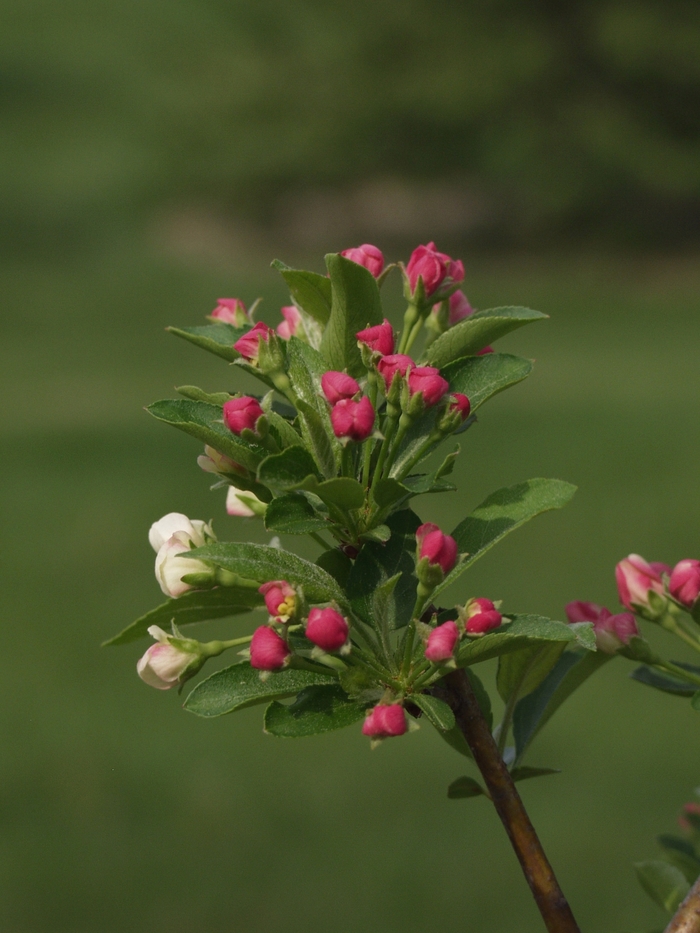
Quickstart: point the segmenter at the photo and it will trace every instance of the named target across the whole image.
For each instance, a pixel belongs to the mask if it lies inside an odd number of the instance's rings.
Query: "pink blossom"
[[[382,253],[377,247],[370,244],[364,244],[355,248],[351,248],[341,251],[340,255],[368,269],[376,279],[381,273],[384,265],[384,258]]]
[[[426,523],[417,528],[416,535],[418,547],[418,560],[427,559],[430,565],[439,565],[443,573],[447,574],[455,566],[458,551],[457,544],[454,538],[443,533],[437,525],[430,523]]]
[[[374,707],[367,716],[364,722],[362,730],[364,735],[374,738],[385,738],[399,736],[405,734],[408,728],[406,717],[403,707],[399,704],[380,705]]]
[[[239,352],[242,357],[253,364],[257,363],[261,341],[267,342],[273,332],[271,328],[262,322],[257,322],[254,327],[245,334],[234,343],[234,349]]]
[[[629,643],[630,639],[640,633],[633,614],[629,612],[614,615],[606,608],[590,602],[575,601],[567,604],[566,609],[567,618],[570,623],[586,621],[592,622],[596,641],[597,648],[604,653],[613,654],[620,648]]]
[[[669,589],[672,596],[682,605],[689,609],[693,608],[700,595],[700,561],[693,559],[685,559],[677,563],[670,576]]]
[[[416,290],[419,277],[422,278],[426,297],[430,297],[437,292],[441,285],[450,285],[461,282],[464,278],[464,268],[461,261],[456,261],[447,255],[436,250],[435,244],[431,241],[426,245],[419,246],[413,251],[406,268],[406,272],[412,292]]]
[[[217,307],[211,312],[210,317],[235,326],[240,328],[250,321],[244,302],[237,298],[219,298],[217,301]]]
[[[261,626],[254,631],[250,646],[250,662],[252,667],[261,670],[273,671],[282,668],[285,664],[291,653],[285,641],[278,633],[268,626]]]
[[[240,435],[244,429],[254,430],[257,421],[264,413],[258,401],[254,398],[245,396],[228,400],[223,406],[223,420],[227,427],[235,434]]]
[[[331,411],[331,421],[335,435],[340,438],[347,437],[356,442],[361,442],[371,435],[374,427],[375,411],[368,396],[364,396],[357,402],[350,399],[342,399],[334,405]]]
[[[325,652],[338,651],[347,641],[349,630],[345,618],[337,611],[331,607],[323,609],[315,608],[310,611],[306,627],[306,637]]]
[[[500,626],[502,622],[502,616],[496,609],[492,601],[485,598],[473,598],[466,604],[463,616],[466,633],[473,634],[483,634]]]
[[[459,630],[455,621],[450,620],[434,628],[428,637],[425,652],[425,657],[432,662],[437,662],[449,659],[453,656],[454,650],[459,638]]]
[[[356,334],[357,339],[368,346],[370,350],[377,352],[384,356],[392,354],[394,347],[394,335],[392,326],[388,320],[385,318],[382,324],[373,326],[362,330]]]
[[[296,590],[286,581],[282,580],[268,582],[259,587],[259,592],[263,595],[268,612],[279,622],[287,622],[296,610],[297,598]]]
[[[390,354],[382,357],[377,364],[377,369],[384,381],[387,392],[390,388],[394,377],[397,371],[403,378],[409,368],[415,367],[415,363],[410,356],[403,354]]]
[[[664,594],[664,586],[661,576],[662,572],[670,572],[670,568],[661,563],[651,564],[639,555],[632,554],[617,564],[615,573],[620,601],[627,609],[634,610],[636,606],[643,609],[650,608],[649,593],[654,592],[660,594]]]
[[[449,411],[455,411],[459,412],[463,422],[470,416],[471,406],[469,398],[465,395],[460,393],[452,393],[452,401],[448,408]]]
[[[334,371],[326,371],[321,378],[321,385],[325,396],[329,403],[333,405],[342,400],[351,398],[355,395],[360,392],[360,387],[356,380],[347,374],[342,372]]]
[[[161,690],[171,689],[180,683],[184,673],[200,656],[198,652],[188,651],[185,647],[170,643],[170,637],[160,627],[153,625],[147,630],[157,643],[149,647],[137,663],[137,672],[139,676],[146,684]],[[183,641],[185,645],[195,646],[196,642]]]
[[[433,367],[414,367],[409,373],[408,384],[411,395],[421,392],[425,407],[433,407],[449,390],[449,383],[440,375],[439,370]]]
[[[291,336],[295,336],[299,333],[302,322],[302,318],[298,309],[293,306],[282,306],[281,313],[284,319],[276,328],[276,332],[283,340],[289,340]]]
[[[461,290],[456,290],[449,298],[449,317],[448,322],[451,327],[473,314],[474,310],[466,296]],[[437,315],[440,310],[441,304],[437,303],[433,308],[432,313]]]

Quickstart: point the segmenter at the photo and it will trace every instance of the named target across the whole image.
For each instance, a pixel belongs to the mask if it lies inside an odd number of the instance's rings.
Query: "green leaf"
[[[691,702],[691,707],[696,711],[700,711],[700,690],[693,695]]]
[[[452,535],[457,542],[460,553],[468,553],[468,558],[457,566],[435,590],[435,596],[452,583],[470,566],[506,535],[542,512],[563,507],[572,497],[577,488],[571,484],[560,480],[538,478],[500,489],[492,494],[455,528]]]
[[[264,732],[279,737],[304,737],[332,731],[350,726],[364,718],[366,708],[349,699],[345,692],[337,685],[306,687],[289,706],[274,701],[265,711],[264,722]]]
[[[639,881],[639,882],[649,896],[660,906],[670,914],[674,913],[688,892],[690,885],[680,870],[664,861],[656,860],[651,860],[633,864]]]
[[[328,528],[328,521],[316,511],[308,500],[302,495],[291,493],[274,499],[269,505],[265,515],[265,526],[267,530],[277,533],[298,534],[306,534]]]
[[[361,508],[364,504],[365,494],[363,486],[355,479],[344,477],[337,477],[307,488],[329,505],[333,505],[345,511]]]
[[[332,287],[332,303],[330,317],[323,334],[321,351],[330,368],[339,371],[345,370],[354,377],[363,376],[366,372],[357,343],[356,333],[369,326],[382,324],[383,314],[378,285],[373,275],[362,266],[336,253],[325,256]]]
[[[280,272],[290,290],[293,299],[300,308],[316,320],[323,326],[327,323],[330,315],[332,298],[332,288],[330,279],[317,273],[301,270],[295,270],[278,260],[274,260],[271,265]]]
[[[497,689],[502,699],[507,703],[514,697],[523,697],[537,688],[556,664],[567,645],[567,642],[555,642],[525,648],[502,655],[499,659],[497,675]]]
[[[458,665],[462,667],[510,652],[548,642],[569,642],[577,640],[575,634],[565,623],[534,615],[516,615],[512,623],[505,623],[497,630],[480,637],[463,642],[457,654]]]
[[[482,404],[496,394],[524,380],[532,370],[532,362],[509,354],[492,353],[481,356],[466,357],[447,364],[441,370],[441,374],[450,383],[450,391],[465,394],[470,400],[472,412],[476,411]]]
[[[447,703],[428,694],[416,694],[411,696],[411,702],[415,704],[425,715],[429,722],[440,732],[448,732],[453,729],[456,725],[454,714]]]
[[[465,673],[470,683],[475,695],[480,709],[488,725],[489,731],[493,730],[493,715],[490,696],[483,683],[474,670],[466,668]]]
[[[230,362],[236,360],[240,355],[233,347],[234,343],[250,330],[250,327],[237,328],[230,324],[221,322],[186,328],[168,327],[167,330],[171,333]]]
[[[270,410],[267,414],[268,422],[270,426],[271,432],[278,444],[282,449],[293,446],[303,446],[304,442],[301,436],[289,422],[286,418],[283,417],[273,410]]]
[[[179,627],[200,622],[246,613],[263,603],[263,597],[259,594],[257,581],[250,581],[250,586],[220,587],[209,590],[192,590],[177,598],[168,600],[132,623],[118,634],[103,643],[103,646],[113,646],[125,644],[146,637],[149,626],[157,625],[168,631],[172,621]]]
[[[365,542],[374,542],[385,543],[391,538],[391,530],[389,526],[384,524],[380,524],[363,533],[359,537],[360,541]]]
[[[453,799],[463,799],[483,795],[488,797],[488,794],[478,781],[466,775],[455,780],[449,785],[447,793],[448,798]]]
[[[341,447],[333,432],[329,409],[321,390],[321,378],[329,367],[323,356],[307,344],[295,337],[291,337],[287,344],[287,371],[297,397],[297,406],[302,435],[307,446],[313,453],[325,477],[330,478],[337,474],[340,461]]]
[[[377,482],[372,494],[375,503],[381,509],[387,509],[410,497],[411,491],[404,485],[393,479],[387,478]]]
[[[221,407],[233,397],[228,392],[208,393],[198,387],[186,385],[176,387],[176,391],[184,397],[196,401],[201,401]]]
[[[535,691],[520,700],[516,705],[513,720],[513,732],[516,749],[516,761],[521,759],[534,738],[568,697],[590,676],[615,656],[599,652],[592,652],[578,648],[571,651],[565,651],[553,669]]]
[[[184,704],[185,709],[201,717],[212,718],[249,706],[275,699],[293,696],[308,686],[330,684],[336,680],[332,674],[326,675],[312,672],[288,669],[271,675],[265,679],[261,679],[260,672],[252,668],[246,660],[216,672],[198,684],[189,694]]]
[[[346,597],[335,579],[318,566],[286,550],[257,544],[234,542],[218,542],[190,551],[188,556],[218,566],[261,584],[273,580],[284,579],[294,586],[302,586],[307,600],[311,603],[321,603],[335,600],[342,605],[347,605]]]
[[[696,854],[693,845],[686,840],[666,834],[662,834],[656,838],[664,852],[664,858],[680,870],[689,884],[693,884],[700,874],[700,860]]]
[[[533,767],[527,766],[515,767],[511,772],[511,779],[516,782],[536,777],[562,773],[559,769]]]
[[[355,562],[347,584],[347,593],[355,612],[366,622],[374,623],[373,591],[399,573],[400,578],[392,594],[387,610],[388,625],[392,630],[408,624],[415,601],[417,580],[414,574],[415,532],[422,522],[411,510],[402,510],[389,517],[387,524],[391,530],[391,537],[387,543],[368,542],[362,548]]]
[[[547,319],[548,315],[530,309],[518,307],[505,307],[479,311],[452,327],[434,341],[429,348],[426,355],[428,364],[440,368],[461,357],[472,355],[506,334],[524,325],[535,321]]]
[[[411,496],[425,494],[434,494],[434,493],[455,491],[457,487],[451,483],[437,478],[437,471],[429,474],[421,474],[406,477],[402,484],[409,490]]]
[[[306,448],[292,445],[278,454],[271,455],[261,462],[258,471],[258,481],[276,490],[284,491],[296,488],[301,485],[307,477],[317,475],[317,466],[313,458]]]
[[[638,682],[666,693],[686,697],[694,697],[697,687],[679,678],[658,671],[646,666],[641,666],[630,673],[630,677]]]
[[[352,561],[341,551],[337,547],[330,550],[324,551],[318,558],[316,563],[336,580],[344,590],[347,586],[347,582],[353,566]]]
[[[255,471],[260,461],[269,454],[262,446],[249,443],[231,432],[223,423],[222,408],[205,402],[182,399],[156,401],[145,409],[157,419],[172,425],[211,446],[248,469]]]

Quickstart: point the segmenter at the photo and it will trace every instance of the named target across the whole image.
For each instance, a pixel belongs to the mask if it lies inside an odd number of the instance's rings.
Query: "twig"
[[[671,921],[665,929],[664,933],[700,933],[700,877],[691,888],[688,894],[681,904]]]

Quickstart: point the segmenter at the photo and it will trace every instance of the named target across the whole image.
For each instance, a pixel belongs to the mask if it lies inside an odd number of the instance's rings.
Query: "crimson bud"
[[[258,401],[254,398],[245,396],[228,400],[223,406],[223,416],[224,422],[231,432],[238,435],[245,429],[254,430],[258,420],[264,413]]]
[[[338,651],[347,641],[349,629],[346,620],[338,611],[330,607],[323,609],[315,608],[310,611],[306,627],[306,637],[325,652]]]
[[[278,670],[284,666],[291,653],[284,639],[273,629],[267,626],[261,626],[254,631],[250,645],[250,662],[252,667],[260,670],[271,671]]]
[[[408,377],[409,390],[411,395],[421,392],[425,407],[432,407],[442,398],[449,389],[449,383],[439,374],[439,370],[433,367],[416,367],[411,370]]]
[[[437,525],[430,523],[426,523],[417,528],[416,535],[418,547],[418,561],[427,560],[430,565],[439,565],[444,575],[449,573],[456,563],[458,549],[455,539],[443,533]]]
[[[437,662],[446,660],[452,657],[456,645],[459,639],[459,632],[458,627],[455,621],[450,620],[434,628],[428,637],[425,652],[425,657],[432,662]]]
[[[285,580],[269,581],[258,588],[259,592],[263,595],[268,612],[279,622],[287,622],[294,613],[296,608],[297,596],[295,589]]]
[[[384,258],[382,253],[377,247],[370,244],[364,244],[355,248],[351,248],[341,251],[340,255],[368,269],[376,279],[381,273],[384,265]]]
[[[261,341],[267,342],[273,332],[269,326],[262,322],[257,322],[254,327],[233,344],[234,349],[238,351],[242,357],[251,363],[256,364],[258,359]]]
[[[364,722],[362,730],[364,735],[378,739],[399,736],[405,734],[408,728],[406,717],[403,707],[399,704],[380,705],[374,707],[367,716]]]
[[[217,307],[211,312],[210,317],[233,325],[240,328],[251,321],[244,303],[239,298],[219,298],[217,301]]]
[[[676,601],[691,610],[700,597],[700,561],[692,559],[685,559],[677,563],[671,574],[669,582],[669,591]]]
[[[469,417],[471,407],[470,400],[466,395],[459,393],[453,393],[452,396],[453,401],[451,403],[448,407],[448,411],[454,411],[459,412],[463,422]]]
[[[464,268],[461,261],[456,261],[447,255],[436,250],[435,244],[431,241],[426,245],[419,246],[413,251],[406,268],[408,278],[412,293],[416,291],[419,278],[422,278],[426,297],[432,296],[444,284],[448,285],[461,282],[464,278]]]
[[[500,626],[502,621],[502,616],[496,609],[492,601],[485,598],[473,598],[465,605],[463,616],[465,631],[469,634],[483,634]]]
[[[403,354],[390,354],[382,357],[377,364],[377,369],[384,381],[387,391],[390,389],[394,376],[398,372],[404,378],[408,369],[414,367],[415,363],[410,356]]]
[[[392,326],[388,320],[385,318],[382,324],[373,326],[362,330],[356,334],[357,340],[365,344],[369,349],[378,353],[384,356],[392,354],[394,347],[394,335]]]
[[[375,420],[375,412],[370,400],[367,396],[363,396],[358,402],[348,399],[341,399],[331,410],[331,422],[336,437],[341,438],[346,437],[353,441],[359,442],[363,441],[372,434]]]
[[[355,395],[360,392],[360,387],[356,380],[345,373],[336,371],[326,371],[321,378],[321,384],[324,394],[331,405],[335,405],[338,401],[351,398]]]

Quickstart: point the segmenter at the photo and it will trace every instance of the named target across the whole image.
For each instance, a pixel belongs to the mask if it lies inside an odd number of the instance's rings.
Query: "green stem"
[[[415,692],[420,690],[429,683],[430,680],[437,675],[443,673],[440,667],[434,664],[430,664],[427,670],[418,676],[413,682],[412,687]]]
[[[663,661],[652,665],[673,674],[700,688],[700,677],[699,677],[669,661]]]
[[[313,663],[294,654],[290,663],[290,667],[294,669],[308,671],[327,675],[329,672],[329,667],[322,665]]]
[[[403,412],[400,417],[398,423],[398,429],[394,436],[389,450],[385,458],[382,472],[388,476],[394,459],[401,443],[414,420],[407,412]]]
[[[671,616],[666,616],[662,623],[662,627],[680,638],[697,651],[700,651],[700,642],[692,635],[685,631],[684,627],[675,619]]]
[[[419,318],[419,311],[417,305],[409,303],[404,316],[404,324],[398,349],[397,354],[405,353],[410,334],[416,323]]]
[[[404,354],[409,352],[419,333],[423,323],[423,319],[420,315],[418,319],[412,327],[405,345]]]
[[[436,430],[434,430],[419,447],[417,451],[395,476],[395,479],[400,482],[408,475],[413,468],[427,453],[433,445],[443,439],[444,435]]]
[[[200,649],[204,657],[215,657],[219,655],[224,651],[231,648],[251,643],[253,635],[250,635],[224,641],[220,640],[216,640],[200,644]]]
[[[310,537],[323,547],[325,551],[331,551],[335,549],[333,545],[328,543],[323,539],[319,533],[314,532],[310,532]]]
[[[375,467],[371,489],[373,492],[382,475],[382,471],[391,441],[398,425],[399,417],[392,415],[388,415],[384,433],[384,439],[381,443],[380,451],[378,461]]]
[[[401,675],[405,678],[408,674],[410,667],[413,651],[416,629],[415,618],[412,618],[407,628],[404,646],[403,661],[401,667]]]

